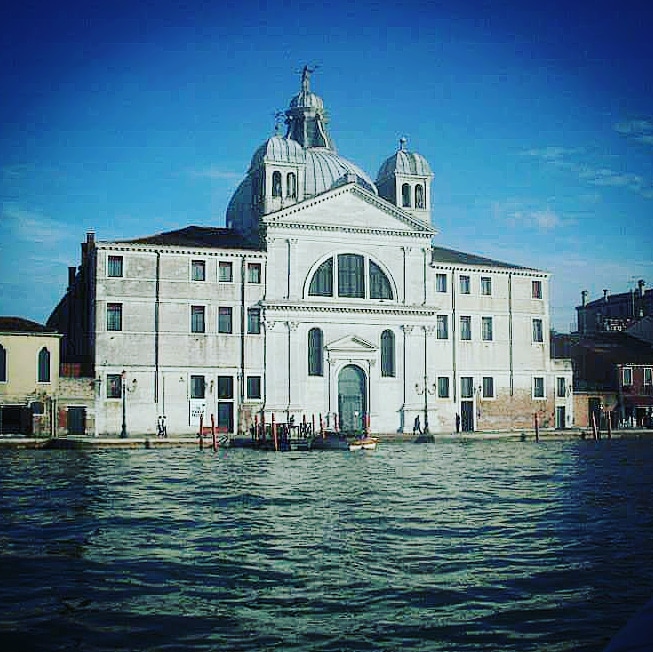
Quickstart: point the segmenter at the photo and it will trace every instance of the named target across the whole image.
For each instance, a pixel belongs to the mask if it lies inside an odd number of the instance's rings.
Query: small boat
[[[365,438],[356,439],[350,442],[349,443],[349,451],[368,450],[375,450],[378,443],[378,439],[374,437],[363,437]]]

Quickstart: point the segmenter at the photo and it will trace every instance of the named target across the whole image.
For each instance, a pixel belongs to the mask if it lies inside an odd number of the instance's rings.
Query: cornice
[[[433,262],[429,264],[430,269],[445,270],[460,272],[474,272],[472,273],[486,272],[494,274],[518,276],[529,276],[527,277],[539,276],[545,278],[549,278],[552,273],[541,270],[517,267],[513,268],[509,267],[503,267],[487,265],[465,265],[453,263],[441,263]]]
[[[310,312],[339,314],[379,314],[418,317],[433,317],[441,312],[436,306],[407,306],[393,303],[385,304],[376,304],[372,303],[366,304],[346,304],[340,303],[332,305],[289,301],[282,301],[270,302],[262,301],[261,305],[266,312],[297,312],[306,313]]]
[[[98,250],[131,252],[152,253],[166,253],[176,255],[192,255],[198,257],[243,258],[241,257],[258,258],[263,259],[267,257],[267,252],[259,250],[239,249],[224,249],[217,247],[210,247],[197,248],[181,247],[174,245],[149,245],[125,243],[96,242],[94,247]]]
[[[295,230],[348,233],[376,235],[430,239],[435,234],[428,232],[423,232],[382,229],[368,228],[345,226],[314,225],[301,223],[291,223],[285,222],[283,223],[277,223],[269,224],[266,226],[281,229],[291,229]]]

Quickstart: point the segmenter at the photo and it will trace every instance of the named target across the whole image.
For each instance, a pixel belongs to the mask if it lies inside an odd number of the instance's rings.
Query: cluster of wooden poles
[[[212,444],[211,446],[212,450],[217,451],[219,447],[219,441],[217,435],[215,420],[215,415],[211,414],[211,432]],[[204,422],[203,414],[200,414],[199,423],[199,447],[202,451],[204,447],[204,429],[203,420]]]

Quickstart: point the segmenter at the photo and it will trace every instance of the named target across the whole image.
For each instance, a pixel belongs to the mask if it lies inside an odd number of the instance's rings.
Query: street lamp
[[[135,391],[137,384],[137,380],[134,378],[132,381],[132,388],[128,389],[126,385],[126,372],[124,369],[121,375],[122,416],[122,424],[120,438],[127,438],[128,434],[127,432],[126,415],[126,397],[127,391]]]
[[[428,411],[428,395],[435,395],[436,391],[436,386],[434,382],[431,388],[428,385],[428,378],[425,373],[423,389],[418,382],[415,385],[416,394],[424,396],[424,434],[429,434]]]
[[[126,422],[126,385],[125,381],[126,373],[123,369],[121,376],[121,385],[122,407],[122,421],[121,438],[125,438],[129,435],[127,433]]]

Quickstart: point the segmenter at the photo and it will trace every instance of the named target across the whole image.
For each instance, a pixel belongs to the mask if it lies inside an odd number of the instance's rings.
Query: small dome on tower
[[[408,151],[404,149],[405,139],[400,139],[400,148],[382,164],[377,175],[377,183],[381,182],[387,178],[397,174],[411,176],[430,177],[434,176],[426,159],[418,153]]]
[[[293,164],[304,163],[305,159],[304,149],[299,143],[290,138],[275,135],[267,140],[257,149],[252,158],[251,162],[250,169],[256,169],[264,162],[292,163]]]
[[[323,109],[324,105],[323,101],[319,96],[312,92],[307,90],[303,90],[291,99],[290,106],[292,108],[310,108]]]

